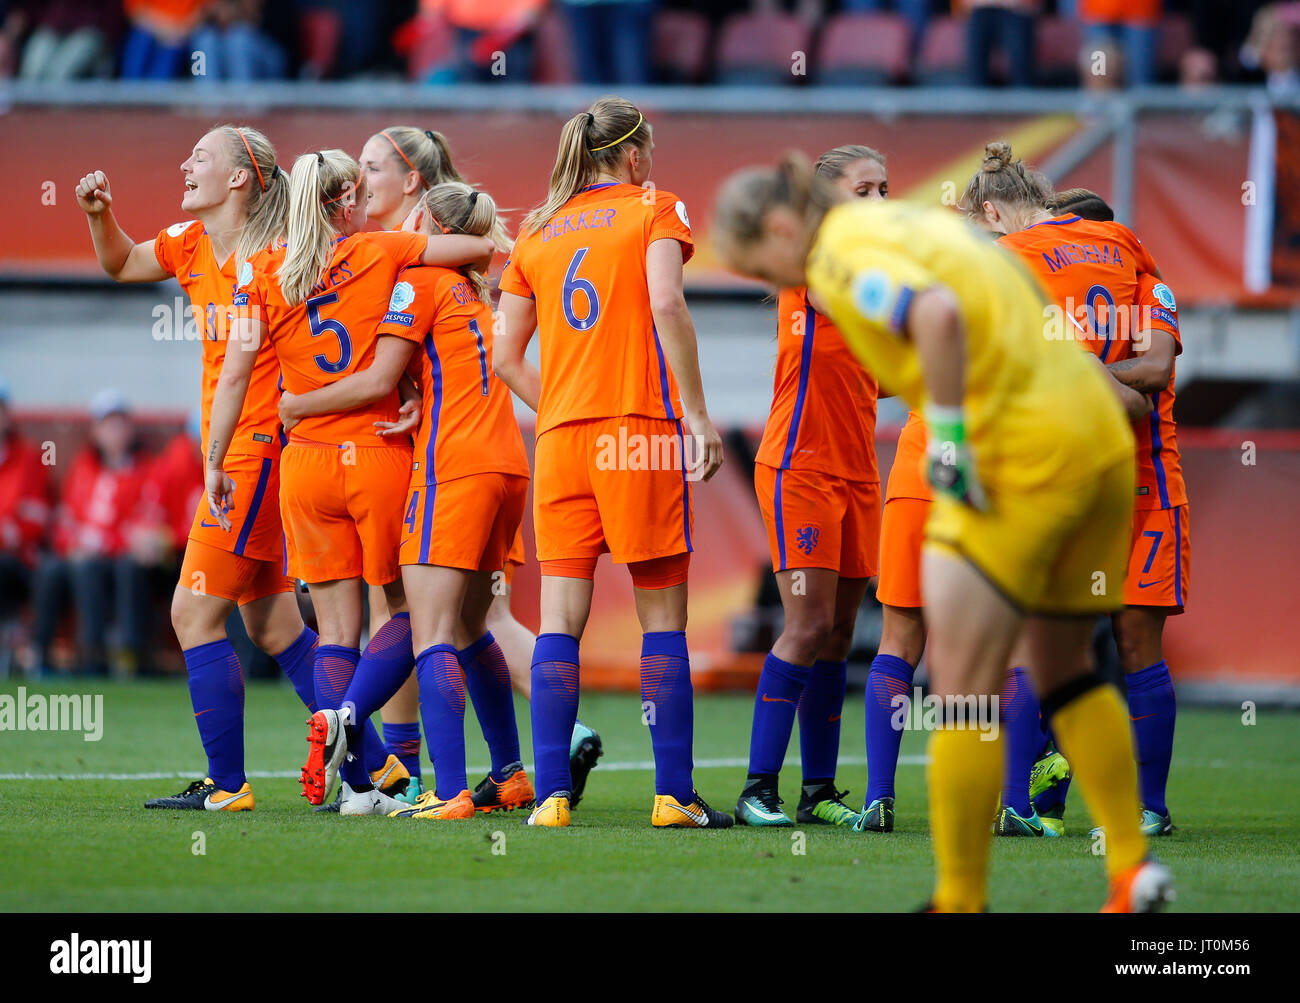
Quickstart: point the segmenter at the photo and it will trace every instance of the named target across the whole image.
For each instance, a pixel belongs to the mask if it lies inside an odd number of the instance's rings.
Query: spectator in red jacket
[[[201,438],[200,413],[196,408],[188,417],[185,429],[170,440],[154,462],[153,480],[161,508],[161,523],[168,555],[178,561],[183,552],[200,498],[204,493],[204,469]]]
[[[162,558],[161,505],[152,463],[140,448],[125,397],[116,391],[104,390],[92,399],[90,441],[79,454],[62,482],[55,520],[54,547],[38,568],[35,587],[36,622],[34,634],[38,667],[48,666],[49,651],[67,595],[70,591],[77,616],[80,668],[91,674],[106,674],[109,664],[107,644],[110,620],[115,622],[118,643],[113,654],[113,669],[127,674],[146,666],[150,604],[149,569],[158,565]]]
[[[0,631],[7,635],[3,638],[4,650],[0,656],[7,665],[13,640],[10,629],[16,615],[28,598],[33,570],[37,562],[49,519],[49,467],[42,463],[41,451],[18,435],[9,410],[9,389],[0,382]]]

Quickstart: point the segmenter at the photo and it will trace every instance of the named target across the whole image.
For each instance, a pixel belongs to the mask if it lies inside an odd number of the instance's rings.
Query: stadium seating
[[[1076,19],[1057,16],[1040,18],[1035,27],[1035,54],[1038,77],[1042,84],[1053,86],[1068,86],[1078,82],[1078,64],[1083,38],[1081,26]]]
[[[915,76],[916,82],[926,85],[951,85],[966,82],[966,19],[951,17],[939,17],[931,20],[927,25],[919,56]]]
[[[302,64],[301,75],[307,79],[327,79],[334,67],[341,41],[342,21],[338,14],[329,10],[313,9],[302,12],[299,22],[299,39]]]
[[[832,17],[821,32],[815,63],[817,80],[821,84],[847,86],[859,85],[876,86],[900,82],[907,74],[912,41],[910,25],[900,15],[887,13],[845,14]]]
[[[704,15],[689,11],[663,11],[656,16],[653,27],[652,57],[656,78],[664,83],[681,84],[700,83],[706,76],[710,51],[710,23]]]
[[[575,70],[576,61],[573,52],[573,44],[566,17],[561,10],[552,7],[543,13],[538,24],[535,37],[533,77],[537,83],[550,84],[571,84],[577,81]]]
[[[1190,20],[1185,14],[1166,14],[1159,23],[1156,57],[1158,78],[1177,79],[1180,61],[1184,53],[1195,45],[1194,29]]]
[[[794,53],[804,53],[805,70],[811,47],[811,29],[807,23],[797,17],[781,14],[740,14],[730,18],[722,25],[717,57],[719,83],[738,85],[776,85],[802,82],[804,78],[792,72]]]

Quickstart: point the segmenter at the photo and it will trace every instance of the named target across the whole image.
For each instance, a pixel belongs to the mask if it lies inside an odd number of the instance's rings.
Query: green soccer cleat
[[[1048,750],[1033,765],[1030,776],[1029,795],[1032,802],[1043,794],[1072,777],[1070,767],[1064,756],[1050,746]]]
[[[1057,808],[1038,811],[1039,818],[1044,830],[1044,835],[1050,837],[1062,837],[1065,833],[1065,826],[1063,818],[1064,812],[1064,806]]]
[[[788,827],[793,825],[792,821],[780,808],[782,801],[779,797],[777,788],[774,782],[761,779],[748,781],[737,803],[735,818],[737,824],[761,827]]]
[[[603,754],[603,746],[599,735],[580,721],[576,721],[571,737],[570,758],[570,769],[573,788],[569,797],[569,809],[575,809],[582,798],[590,771],[597,765],[597,761]]]
[[[405,791],[394,796],[394,799],[407,805],[414,805],[421,794],[425,792],[420,775],[411,775],[407,784]]]
[[[1149,809],[1143,809],[1140,819],[1140,827],[1144,836],[1151,837],[1167,836],[1172,834],[1175,828],[1169,814],[1161,815]]]
[[[1161,815],[1149,809],[1144,808],[1139,817],[1140,830],[1145,837],[1151,838],[1171,835],[1175,829],[1169,814]],[[1104,827],[1098,826],[1089,831],[1089,838],[1095,838],[1099,835],[1104,835]]]
[[[1031,808],[1031,816],[1022,818],[1014,809],[1003,805],[999,811],[993,827],[994,834],[1000,836],[1018,836],[1037,837],[1056,836],[1043,823],[1037,812]]]
[[[797,808],[796,819],[800,824],[828,824],[838,826],[852,826],[859,819],[859,813],[848,807],[841,799],[850,792],[846,791],[836,791],[833,784],[803,785],[800,801]]]
[[[888,797],[874,800],[866,806],[852,826],[854,832],[874,832],[887,833],[893,831],[895,815],[894,804],[894,798]]]

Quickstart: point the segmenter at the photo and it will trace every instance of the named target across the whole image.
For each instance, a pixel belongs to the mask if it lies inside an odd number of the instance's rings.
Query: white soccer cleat
[[[373,815],[387,816],[391,812],[410,807],[376,789],[360,792],[355,791],[344,781],[341,786],[340,814],[352,816]]]

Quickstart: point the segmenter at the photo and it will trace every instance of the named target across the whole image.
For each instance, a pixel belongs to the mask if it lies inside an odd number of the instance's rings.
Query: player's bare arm
[[[541,381],[539,368],[527,360],[525,354],[535,332],[537,324],[536,304],[532,299],[502,291],[498,305],[501,321],[494,336],[493,351],[494,371],[527,406],[537,412],[540,399]]]
[[[301,395],[295,395],[286,391],[280,399],[279,414],[287,432],[303,418],[315,415],[342,413],[374,402],[382,398],[396,387],[415,347],[415,342],[391,335],[382,335],[376,343],[374,360],[369,367],[350,374],[333,383]]]
[[[155,255],[153,242],[135,243],[118,224],[112,210],[112,195],[106,174],[100,170],[85,175],[78,183],[75,192],[78,204],[87,215],[92,239],[100,265],[108,275],[118,282],[143,282],[160,281],[168,277],[168,273],[159,265]]]
[[[265,321],[239,316],[232,322],[230,338],[232,350],[227,351],[214,393],[210,415],[208,452],[205,458],[205,488],[210,508],[224,530],[229,531],[231,525],[227,513],[233,509],[233,484],[224,471],[225,459],[244,405],[258,349],[266,332]]]
[[[1114,379],[1128,387],[1145,394],[1161,391],[1168,387],[1173,374],[1176,346],[1174,338],[1167,331],[1151,330],[1147,332],[1147,347],[1140,352],[1136,349],[1133,357],[1109,364],[1107,368]]]
[[[702,448],[694,460],[691,473],[697,473],[705,480],[711,478],[724,461],[722,441],[707,412],[699,368],[696,334],[683,292],[682,281],[683,256],[681,244],[676,239],[666,238],[652,242],[647,249],[647,282],[651,311],[669,368],[677,381],[688,422]]]

